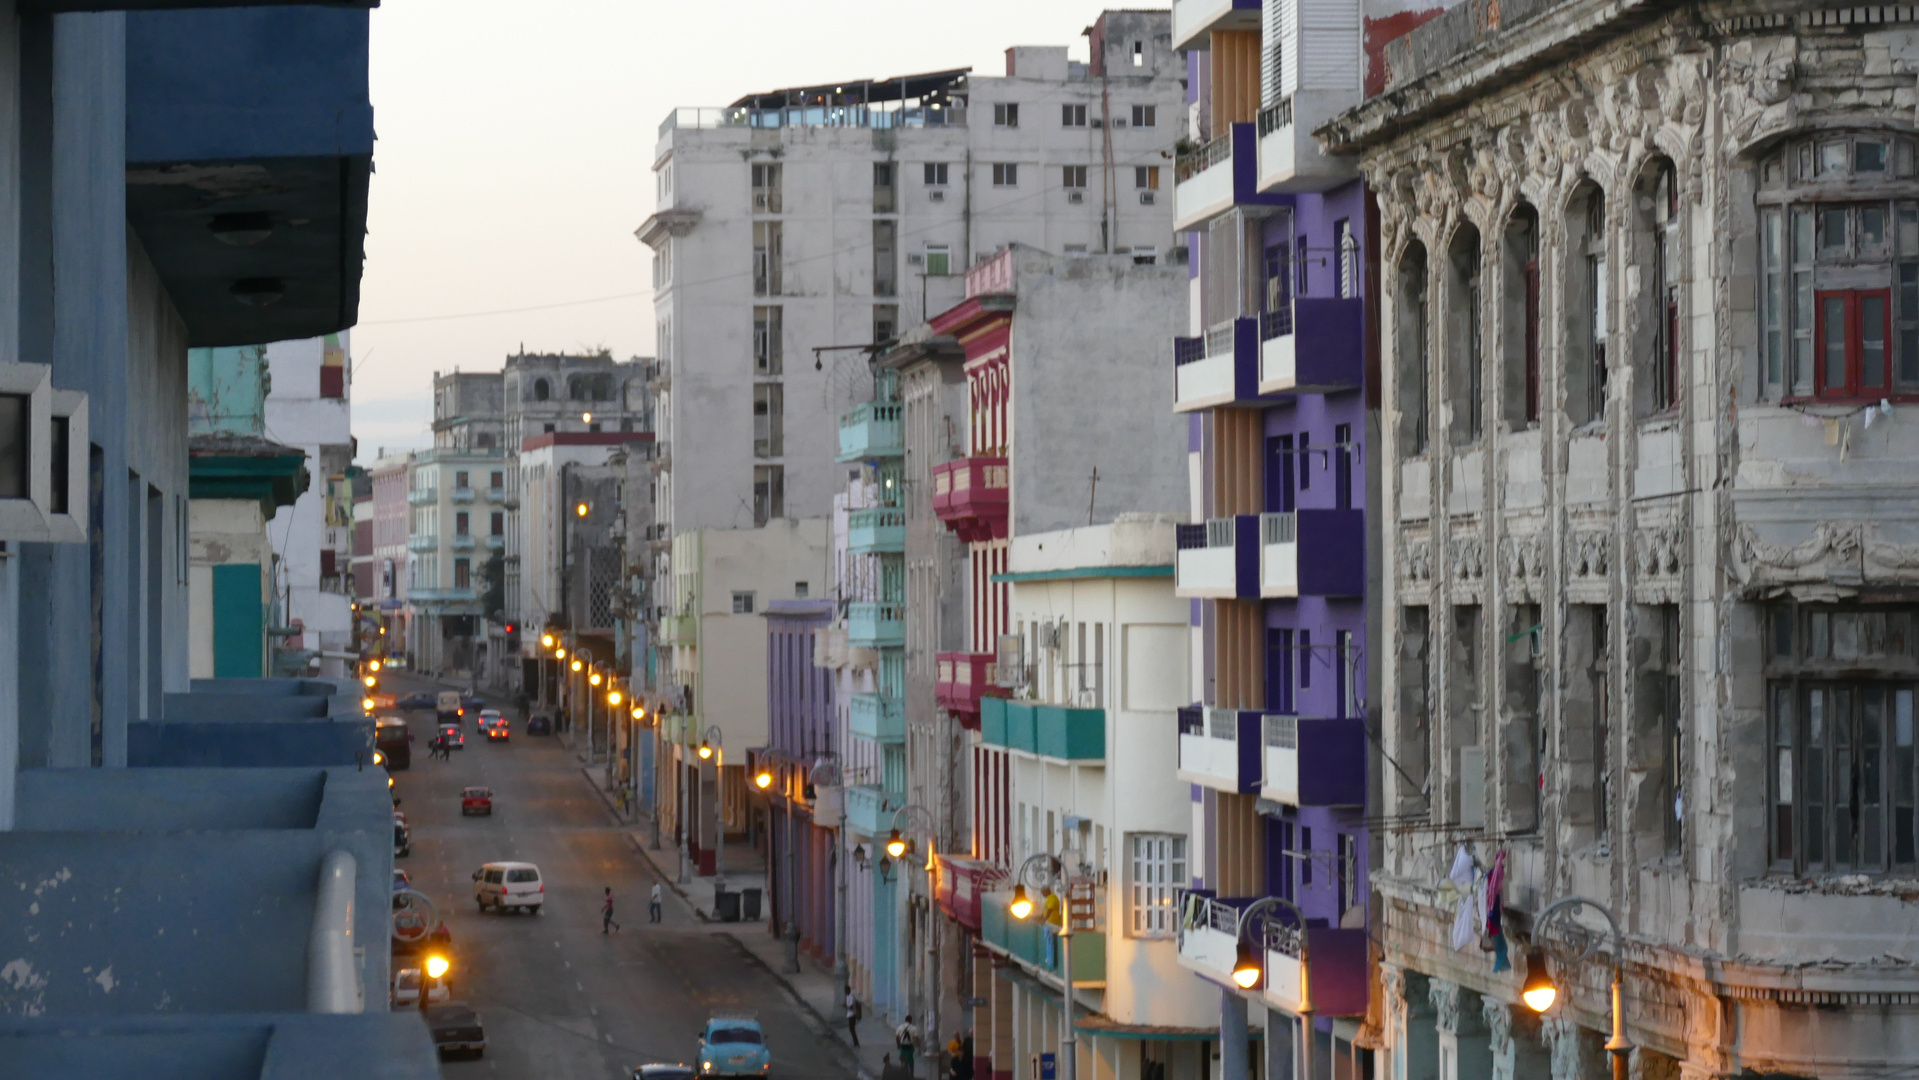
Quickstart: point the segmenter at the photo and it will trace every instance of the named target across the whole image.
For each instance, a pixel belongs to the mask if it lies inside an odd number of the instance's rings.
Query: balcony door
[[[1816,294],[1818,355],[1816,392],[1819,397],[1845,399],[1884,397],[1889,392],[1890,289],[1820,291]]]
[[[1292,512],[1295,508],[1296,485],[1294,440],[1291,434],[1267,438],[1266,487],[1265,507],[1268,512]]]

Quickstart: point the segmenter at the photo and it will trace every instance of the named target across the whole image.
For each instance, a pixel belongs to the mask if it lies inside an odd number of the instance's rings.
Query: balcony
[[[1256,126],[1251,123],[1235,123],[1224,133],[1176,160],[1175,233],[1195,230],[1236,207],[1272,207],[1286,204],[1289,196],[1260,193],[1257,186],[1258,158]]]
[[[1202,337],[1175,337],[1174,342],[1175,389],[1174,411],[1180,413],[1237,404],[1252,405],[1259,402],[1259,320],[1247,317],[1216,325]]]
[[[408,494],[408,501],[410,505],[426,505],[436,503],[438,499],[438,490],[430,487],[410,490]]]
[[[1286,308],[1261,314],[1257,391],[1261,396],[1285,393],[1332,393],[1357,389],[1363,384],[1365,323],[1361,299],[1296,297]]]
[[[933,504],[936,515],[965,542],[1006,538],[1010,476],[1007,459],[1000,457],[973,457],[954,461],[935,467],[933,471]]]
[[[432,551],[438,548],[438,540],[436,536],[429,534],[412,534],[408,536],[407,547],[410,551]]]
[[[1179,734],[1178,779],[1228,793],[1250,793],[1260,789],[1262,776],[1261,714],[1254,710],[1190,707],[1178,710]]]
[[[1282,714],[1266,714],[1262,719],[1264,751],[1259,790],[1262,798],[1293,807],[1363,806],[1366,790],[1366,734],[1362,718],[1306,718]]]
[[[941,706],[962,717],[962,726],[977,730],[983,697],[1004,697],[1006,690],[996,686],[996,657],[990,653],[949,652],[937,654],[936,699]]]
[[[1007,910],[1012,894],[1007,891],[984,894],[980,904],[981,938],[988,946],[1059,979],[1061,972],[1062,953],[1056,927],[1036,916],[1023,920],[1013,918]],[[1104,988],[1106,981],[1105,932],[1081,930],[1073,934],[1071,949],[1074,986],[1084,988]]]
[[[854,554],[900,553],[904,551],[905,537],[905,511],[896,507],[876,507],[851,511],[849,516],[848,529],[848,551]]]
[[[659,621],[659,643],[664,646],[673,647],[690,647],[695,645],[697,640],[697,627],[696,616],[690,614],[662,616]]]
[[[451,493],[451,499],[454,503],[469,504],[473,502],[475,497],[474,489],[466,486],[456,486]]]
[[[838,461],[848,462],[903,456],[902,405],[895,402],[867,402],[857,406],[841,416]]]
[[[876,785],[857,785],[845,787],[845,822],[851,832],[868,837],[884,837],[890,832],[895,812],[906,803],[901,793],[888,791]]]
[[[1172,40],[1174,50],[1205,49],[1210,47],[1208,37],[1213,30],[1229,30],[1254,31],[1260,28],[1260,0],[1175,0],[1172,10]]]
[[[503,503],[506,499],[506,490],[502,487],[490,487],[486,489],[486,498],[489,502],[496,503]]]
[[[981,736],[985,743],[1064,760],[1102,760],[1105,756],[1105,713],[1103,709],[1063,707],[997,698],[982,698],[981,703]]]
[[[506,538],[502,535],[489,535],[486,539],[486,544],[489,549],[497,551],[503,551],[506,543]]]
[[[408,601],[425,604],[466,605],[478,601],[477,591],[470,586],[449,588],[409,588],[408,593]]]
[[[1240,515],[1235,517],[1213,518],[1202,524],[1183,524],[1176,527],[1175,593],[1181,598],[1253,598],[1259,595],[1258,516]]]
[[[896,696],[874,693],[859,693],[851,696],[849,703],[849,730],[853,737],[877,743],[903,743],[905,739],[904,701]]]
[[[469,551],[474,548],[476,542],[474,536],[469,533],[455,534],[451,541],[451,548],[457,551]]]
[[[1304,929],[1268,919],[1264,927],[1265,978],[1261,993],[1269,1005],[1295,1015],[1307,1009],[1324,1016],[1359,1016],[1368,1012],[1370,965],[1365,929],[1338,929],[1310,920]]]
[[[1360,101],[1357,92],[1350,90],[1301,90],[1262,109],[1257,118],[1258,148],[1257,190],[1263,193],[1323,192],[1358,177],[1351,160],[1322,154],[1311,130]],[[1348,37],[1324,41],[1321,47],[1329,51],[1344,49],[1356,52],[1360,28],[1357,5],[1341,3],[1318,9],[1320,13],[1344,13],[1353,23]],[[1305,38],[1327,37],[1331,27],[1319,26],[1306,29]],[[1312,47],[1304,40],[1300,44],[1302,53]]]
[[[903,647],[903,605],[898,603],[855,602],[848,605],[847,626],[849,643],[854,646],[873,648]]]
[[[1358,596],[1364,593],[1366,541],[1363,510],[1302,510],[1290,513],[1270,513],[1259,515],[1258,596],[1268,598],[1295,598],[1301,596]]]

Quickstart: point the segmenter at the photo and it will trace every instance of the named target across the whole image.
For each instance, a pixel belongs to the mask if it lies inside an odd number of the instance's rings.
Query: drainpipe
[[[359,977],[353,933],[354,900],[357,866],[352,854],[337,849],[326,856],[321,869],[307,951],[307,1012],[337,1014],[364,1012],[363,988]]]

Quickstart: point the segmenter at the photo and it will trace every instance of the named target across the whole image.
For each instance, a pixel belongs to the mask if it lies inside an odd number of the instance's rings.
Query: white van
[[[436,698],[436,707],[437,719],[441,722],[460,722],[465,714],[461,701],[461,695],[456,691],[441,691]]]
[[[512,908],[529,909],[536,914],[541,913],[544,897],[544,887],[538,867],[527,862],[489,862],[473,873],[475,901],[482,912],[491,907],[498,912]]]

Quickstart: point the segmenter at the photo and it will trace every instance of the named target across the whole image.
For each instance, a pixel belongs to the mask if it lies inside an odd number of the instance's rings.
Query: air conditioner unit
[[[944,202],[946,194],[943,190],[931,190],[928,194],[929,201],[935,203]]]
[[[907,261],[909,265],[921,265],[924,260],[923,255],[919,253],[909,253],[907,256]]]
[[[1147,190],[1140,192],[1139,200],[1141,205],[1154,205],[1156,202],[1156,192],[1151,190]]]
[[[1078,190],[1068,191],[1067,200],[1069,204],[1080,204],[1084,202],[1084,193]]]
[[[1091,120],[1091,127],[1095,129],[1101,129],[1104,125],[1104,121],[1098,117]]]
[[[1128,126],[1128,120],[1123,117],[1115,117],[1113,120],[1113,126],[1117,128]]]

